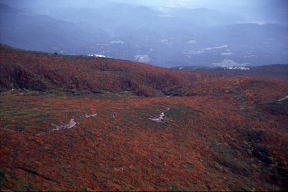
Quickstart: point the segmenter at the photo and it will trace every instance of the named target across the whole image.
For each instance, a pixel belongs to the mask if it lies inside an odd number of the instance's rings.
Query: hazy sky
[[[100,0],[40,0],[0,0],[0,1],[13,3],[13,2],[24,5],[33,2],[32,4],[39,3],[42,5],[55,5],[55,6],[59,5],[76,6],[88,6],[100,4],[111,1],[118,2],[143,5],[153,7],[166,7],[175,8],[179,7],[196,8],[204,8],[215,9],[223,11],[238,12],[242,12],[242,13],[246,11],[248,13],[252,12],[256,12],[264,14],[272,14],[276,12],[288,12],[288,0]]]
[[[108,2],[118,2],[137,5],[141,5],[151,7],[160,10],[159,8],[177,8],[205,8],[217,10],[223,12],[227,12],[246,19],[246,22],[265,23],[288,23],[288,0],[100,0],[35,0],[0,0],[0,2],[9,2],[9,4],[18,5],[25,8],[31,6],[40,11],[47,8],[47,7],[52,8],[60,6],[73,7],[87,7],[89,8],[98,7]]]
[[[278,21],[287,23],[288,13],[288,0],[111,0],[114,1],[144,5],[146,6],[157,7],[184,8],[202,8],[215,9],[220,11],[229,12],[242,15],[248,18],[259,18],[259,20],[263,19],[263,21],[268,20],[276,22]]]
[[[260,7],[263,5],[267,5],[275,7],[276,6],[281,6],[281,8],[284,4],[288,5],[287,0],[113,0],[115,1],[131,3],[133,3],[137,4],[137,3],[150,6],[159,6],[180,7],[186,7],[186,6],[195,8],[199,7],[223,9],[230,8],[249,8],[247,7],[253,8]]]

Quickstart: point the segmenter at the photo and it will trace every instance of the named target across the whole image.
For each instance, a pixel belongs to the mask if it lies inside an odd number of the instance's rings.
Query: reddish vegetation
[[[288,94],[288,83],[275,79],[266,79],[246,76],[236,77],[221,77],[193,82],[187,79],[196,77],[197,73],[178,72],[135,63],[135,67],[130,73],[140,82],[143,72],[151,70],[155,77],[160,74],[169,74],[177,79],[181,78],[187,81],[187,87],[183,84],[163,89],[166,94],[187,95],[181,96],[140,97],[126,93],[107,93],[81,96],[55,95],[49,93],[23,90],[3,91],[0,96],[0,126],[1,148],[0,170],[1,190],[152,190],[218,190],[287,190],[288,156],[287,148],[288,142],[287,99],[277,101]],[[91,59],[92,63],[102,61],[114,63],[114,70],[118,65],[129,70],[126,61]],[[69,85],[68,74],[74,75],[74,68],[69,71],[63,71],[66,75],[59,77],[64,87]],[[39,75],[39,82],[43,82],[50,86],[57,86],[51,81],[45,82],[48,78]],[[150,120],[164,112],[164,121],[159,123]],[[51,56],[52,61],[47,59],[48,64],[63,60],[62,56]],[[101,76],[101,72],[82,76],[88,79]],[[4,78],[5,82],[12,82],[14,86],[18,85],[14,79]],[[83,63],[89,67],[90,59],[83,59]],[[72,119],[76,120],[76,126],[68,126]],[[41,58],[41,54],[32,53],[33,58]],[[143,70],[137,74],[138,66],[143,66]],[[25,60],[20,65],[32,63]],[[31,67],[30,72],[39,69]],[[10,65],[6,64],[4,70],[8,69]],[[60,70],[58,65],[51,64],[56,68]],[[67,76],[67,80],[61,79]],[[72,64],[68,64],[72,69]]]
[[[67,91],[86,90],[91,92],[106,91],[132,91],[138,95],[151,96],[170,88],[181,86],[185,86],[196,80],[218,76],[218,74],[206,72],[187,72],[161,68],[154,66],[128,61],[90,57],[86,56],[65,56],[41,53],[22,51],[1,45],[0,49],[1,63],[1,71],[0,84],[4,89],[22,88],[37,90],[41,90],[54,89]]]

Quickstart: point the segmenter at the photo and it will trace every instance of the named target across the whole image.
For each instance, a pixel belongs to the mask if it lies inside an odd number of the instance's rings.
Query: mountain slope
[[[0,98],[0,190],[28,191],[170,191],[266,191],[287,190],[288,156],[287,147],[288,143],[287,118],[288,106],[287,100],[288,86],[287,81],[275,78],[251,76],[221,75],[217,73],[180,71],[127,61],[83,56],[69,56],[19,50],[1,44],[0,55],[0,83],[1,87]],[[86,93],[105,92],[100,94],[69,94],[82,91]],[[136,95],[156,96],[158,97],[144,97]]]
[[[103,58],[99,58],[84,56],[69,56],[31,52],[11,48],[1,44],[0,55],[1,53],[1,71],[0,84],[2,89],[10,89],[14,88],[38,90],[46,90],[53,89],[65,91],[84,90],[92,92],[105,91],[131,91],[139,95],[149,96],[154,95],[158,92],[159,94],[169,88],[187,85],[198,79],[215,75],[211,73],[187,72],[168,69],[153,66],[129,61],[118,60]]]
[[[263,82],[256,82],[247,89],[239,89],[238,93],[230,91],[254,79],[235,77],[229,81],[229,77],[221,81],[213,80],[198,84],[197,88],[202,91],[202,96],[178,97],[140,97],[123,95],[110,97],[97,95],[76,97],[29,94],[27,91],[19,92],[10,91],[0,94],[0,134],[1,138],[0,159],[1,190],[30,191],[46,190],[53,191],[90,191],[125,191],[227,191],[264,191],[287,190],[288,153],[286,148],[288,139],[287,128],[287,100],[281,100],[288,90],[287,84],[275,81],[268,81],[264,87]],[[165,114],[163,120],[156,120],[161,114]]]

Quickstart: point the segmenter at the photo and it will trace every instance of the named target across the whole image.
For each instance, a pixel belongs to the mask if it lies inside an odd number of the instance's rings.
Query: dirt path
[[[288,95],[278,100],[278,102],[281,102],[287,99],[288,99]]]
[[[84,116],[85,118],[89,118],[94,117],[98,115],[99,114],[96,113],[92,114],[85,114]]]
[[[53,131],[57,131],[65,129],[70,129],[76,126],[77,123],[76,122],[74,119],[70,119],[69,123],[68,124],[56,126],[57,127],[51,130]]]

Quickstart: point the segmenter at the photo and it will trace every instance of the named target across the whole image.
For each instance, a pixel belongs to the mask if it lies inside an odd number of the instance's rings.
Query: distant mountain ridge
[[[210,71],[219,72],[227,74],[238,75],[250,75],[267,76],[282,77],[288,79],[288,64],[270,64],[272,65],[255,66],[237,67],[232,68],[234,67],[229,68],[225,67],[212,67],[192,66],[183,66],[173,67],[173,69],[175,69],[187,71]]]

